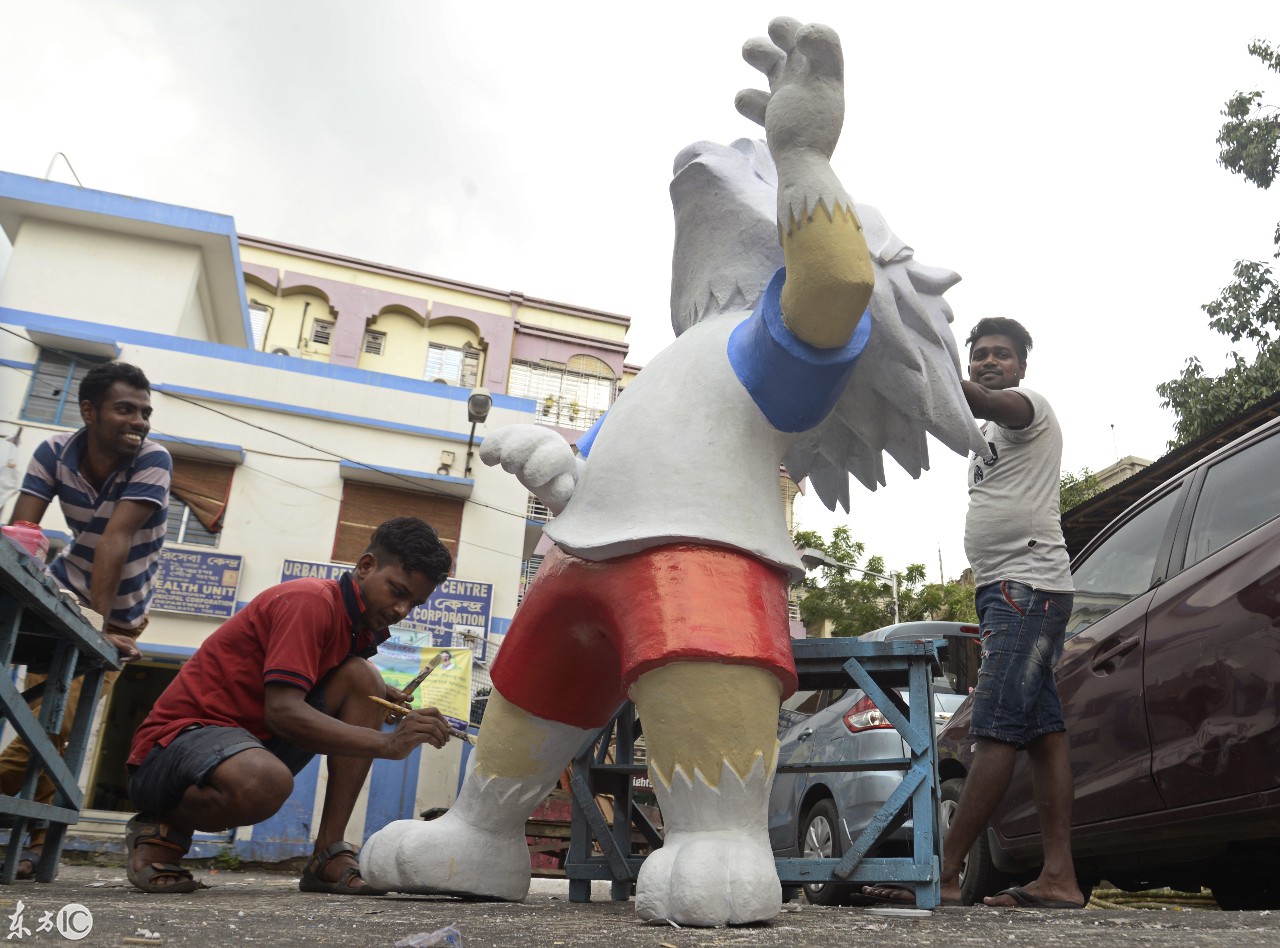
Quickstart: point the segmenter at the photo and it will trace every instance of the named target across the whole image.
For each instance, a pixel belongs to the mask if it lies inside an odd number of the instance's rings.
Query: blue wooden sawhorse
[[[856,638],[795,640],[793,647],[800,689],[857,688],[865,692],[902,737],[910,752],[903,758],[840,761],[779,766],[779,772],[903,770],[904,780],[842,857],[825,859],[779,858],[775,860],[782,884],[898,882],[915,885],[917,906],[931,909],[940,903],[939,887],[941,856],[936,740],[933,725],[933,679],[940,671],[932,641],[865,642]],[[652,850],[661,844],[660,835],[634,804],[632,778],[647,769],[635,758],[634,741],[640,730],[632,703],[627,703],[585,743],[574,760],[571,787],[573,811],[570,843],[565,866],[572,902],[590,901],[591,880],[610,880],[612,900],[628,899],[645,856],[633,852],[633,826]],[[909,811],[911,818],[910,857],[866,857],[885,830]],[[596,801],[597,794],[614,798],[613,821],[607,819]]]
[[[29,820],[47,819],[49,827],[35,876],[37,881],[50,882],[55,878],[67,827],[77,822],[84,798],[77,779],[87,751],[92,721],[106,670],[120,668],[117,650],[111,642],[88,622],[74,602],[59,592],[58,585],[39,563],[6,540],[0,540],[0,660],[5,668],[22,664],[49,677],[46,683],[20,694],[9,674],[0,674],[0,712],[30,748],[30,764],[18,797],[0,794],[0,813],[13,819],[6,855],[0,870],[0,883],[13,883]],[[54,740],[62,726],[69,687],[77,673],[85,676],[65,754],[60,754]],[[47,772],[56,789],[52,804],[36,803],[34,796],[40,772]],[[27,704],[42,692],[43,700],[38,718]]]

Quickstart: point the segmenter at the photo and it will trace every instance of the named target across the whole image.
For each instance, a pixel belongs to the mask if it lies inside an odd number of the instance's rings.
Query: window
[[[364,335],[363,350],[365,354],[380,355],[384,354],[384,346],[386,338],[386,333],[378,331],[366,330]]]
[[[1275,473],[1280,470],[1280,435],[1273,435],[1215,463],[1207,472],[1191,523],[1185,565],[1189,567],[1280,514],[1280,480]]]
[[[430,344],[423,379],[427,381],[437,381],[470,389],[476,386],[478,377],[480,350],[468,344],[461,348]]]
[[[42,349],[40,353],[22,414],[22,419],[76,427],[81,424],[78,397],[79,385],[89,370],[104,360]]]
[[[333,321],[317,319],[312,322],[310,341],[317,344],[328,345],[331,343],[332,332],[335,325]]]
[[[537,418],[540,423],[587,431],[608,409],[616,397],[617,381],[607,364],[591,356],[578,355],[571,358],[566,365],[513,361],[507,391],[513,396],[531,398],[538,402]]]
[[[179,456],[174,456],[173,463],[168,528],[165,541],[214,547],[218,545],[220,533],[235,468],[231,465]]]
[[[527,560],[523,562],[521,572],[519,593],[517,600],[517,605],[519,604],[533,580],[544,559],[544,555],[533,555]]]
[[[1124,523],[1098,547],[1072,572],[1075,589],[1073,612],[1066,630],[1067,637],[1071,637],[1151,588],[1156,562],[1169,521],[1181,498],[1181,489],[1175,488]]]
[[[253,346],[254,350],[262,350],[271,314],[271,307],[255,302],[250,302],[248,307]]]
[[[551,514],[549,508],[540,500],[530,492],[527,502],[526,517],[527,520],[543,523],[548,522],[551,518]]]
[[[344,481],[343,496],[332,560],[341,563],[355,563],[367,547],[376,527],[387,520],[401,516],[416,516],[433,526],[445,546],[455,559],[461,523],[463,500],[450,496],[398,489],[352,481]]]
[[[203,526],[190,507],[171,493],[170,499],[166,537],[166,543],[183,543],[217,548],[219,541],[219,533],[210,531]]]

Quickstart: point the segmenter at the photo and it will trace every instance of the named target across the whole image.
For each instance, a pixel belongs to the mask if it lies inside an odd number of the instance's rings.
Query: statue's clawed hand
[[[843,57],[838,35],[831,28],[821,24],[802,24],[790,17],[778,17],[769,24],[769,36],[748,40],[743,47],[744,59],[768,78],[769,92],[751,89],[739,92],[734,103],[740,113],[765,128],[767,141],[775,161],[784,163],[789,157],[805,155],[830,159],[839,137],[844,118]]]

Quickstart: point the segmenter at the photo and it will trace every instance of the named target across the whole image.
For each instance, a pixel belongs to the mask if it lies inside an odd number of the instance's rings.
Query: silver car
[[[816,772],[779,773],[774,780],[768,815],[771,844],[776,856],[816,858],[839,857],[863,831],[904,778],[904,771]],[[819,765],[832,761],[865,760],[909,757],[910,751],[893,727],[860,688],[798,692],[785,702],[779,716],[779,764]],[[934,639],[944,674],[934,681],[934,727],[939,730],[962,703],[976,677],[978,626],[944,622],[899,623],[864,635],[862,639],[874,641]],[[849,884],[804,884],[806,899],[815,904],[832,905],[847,901],[855,888]],[[879,856],[906,855],[910,822],[896,824],[883,835],[872,852]]]

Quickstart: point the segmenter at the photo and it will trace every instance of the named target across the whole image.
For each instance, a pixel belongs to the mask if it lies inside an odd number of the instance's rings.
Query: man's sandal
[[[321,878],[321,870],[333,858],[345,854],[355,857],[358,852],[353,845],[344,841],[339,841],[332,844],[322,851],[313,853],[306,865],[299,881],[299,891],[362,896],[378,896],[386,894],[386,890],[377,889],[368,885],[353,887],[350,883],[355,879],[362,879],[358,865],[349,866],[343,870],[338,880],[330,882]]]
[[[129,820],[126,826],[126,876],[131,884],[147,893],[190,893],[207,886],[194,878],[190,872],[177,863],[148,863],[138,870],[133,869],[133,858],[138,844],[158,845],[174,850],[180,858],[186,854],[192,844],[193,832],[179,830],[149,814],[138,814]],[[168,884],[157,883],[157,878],[168,878],[176,880]]]

